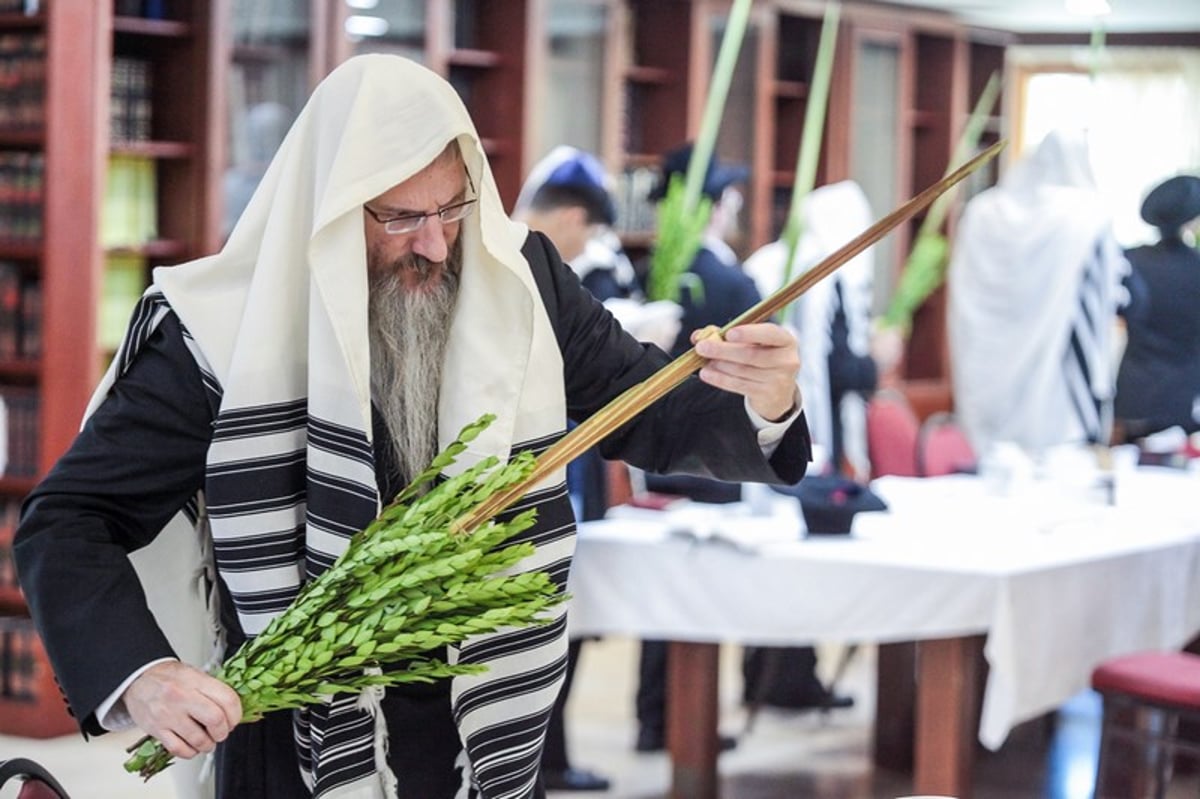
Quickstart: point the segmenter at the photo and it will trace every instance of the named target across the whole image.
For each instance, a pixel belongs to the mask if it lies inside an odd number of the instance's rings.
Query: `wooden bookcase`
[[[223,136],[221,89],[223,0],[165,3],[163,20],[115,15],[112,0],[82,3],[49,0],[34,15],[0,14],[0,35],[37,35],[45,38],[40,118],[32,125],[0,127],[0,151],[31,153],[43,161],[39,208],[40,224],[34,235],[0,240],[0,260],[17,264],[23,281],[36,287],[37,307],[25,309],[36,322],[37,353],[0,360],[0,391],[18,389],[37,396],[35,452],[17,476],[0,476],[0,534],[12,535],[16,505],[72,442],[88,399],[99,378],[102,354],[97,348],[97,322],[105,256],[100,236],[107,163],[111,153],[149,158],[155,172],[158,237],[136,248],[150,266],[175,263],[216,249],[221,159],[216,155]],[[11,551],[0,539],[0,606],[6,669],[0,680],[0,733],[42,737],[74,731],[15,586],[4,583],[11,571]],[[111,68],[118,55],[148,60],[153,82],[149,139],[123,143],[109,141]]]

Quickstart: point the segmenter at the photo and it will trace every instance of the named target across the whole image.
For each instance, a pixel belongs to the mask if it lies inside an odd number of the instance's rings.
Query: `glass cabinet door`
[[[569,145],[597,154],[601,153],[605,121],[602,116],[604,93],[606,38],[609,10],[607,4],[593,0],[550,0],[546,29],[546,68],[540,79],[544,111],[539,116],[534,157],[539,159],[557,145]]]
[[[308,97],[311,61],[310,0],[234,0],[232,4],[233,45],[228,88],[228,133],[227,162],[223,182],[224,209],[222,223],[222,237],[226,237],[248,202],[278,146]]]

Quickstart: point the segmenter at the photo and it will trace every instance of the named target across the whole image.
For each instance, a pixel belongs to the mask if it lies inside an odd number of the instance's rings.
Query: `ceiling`
[[[1064,0],[892,0],[887,4],[927,8],[949,13],[964,24],[1023,33],[1091,33],[1094,18],[1071,14],[1066,10]],[[1164,33],[1200,31],[1200,0],[1108,0],[1113,12],[1102,18],[1104,30],[1109,33]]]

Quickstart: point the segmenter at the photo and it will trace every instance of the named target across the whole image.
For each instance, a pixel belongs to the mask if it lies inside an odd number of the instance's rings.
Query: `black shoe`
[[[666,746],[664,731],[652,728],[642,727],[639,731],[635,747],[637,752],[657,752],[665,750]],[[718,740],[718,749],[723,752],[737,748],[737,739],[731,736],[719,735]]]
[[[831,692],[827,692],[819,707],[824,710],[849,708],[854,706],[855,701],[853,697],[839,694]]]
[[[595,773],[584,769],[568,768],[564,770],[544,770],[543,775],[544,786],[547,790],[564,791],[607,791],[610,787],[610,780]]]
[[[656,752],[665,750],[665,733],[662,729],[658,729],[647,727],[640,727],[634,748],[638,752]]]

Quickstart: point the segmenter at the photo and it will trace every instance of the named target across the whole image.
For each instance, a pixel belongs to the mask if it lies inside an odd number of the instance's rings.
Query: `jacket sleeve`
[[[792,484],[803,476],[810,454],[807,426],[802,415],[788,431],[769,461],[764,456],[741,396],[710,387],[694,375],[599,444],[604,457],[623,460],[655,473],[684,473],[725,480]],[[586,419],[626,389],[640,383],[669,362],[669,358],[660,348],[639,342],[623,330],[607,310],[584,289],[541,233],[532,233],[524,248],[562,351],[568,413],[576,422]]]
[[[68,704],[86,733],[103,733],[94,717],[95,708],[135,669],[154,659],[175,655],[149,610],[141,586],[127,556],[150,541],[201,487],[213,413],[195,363],[186,350],[177,319],[167,316],[55,466],[25,501],[13,547],[22,588]]]

